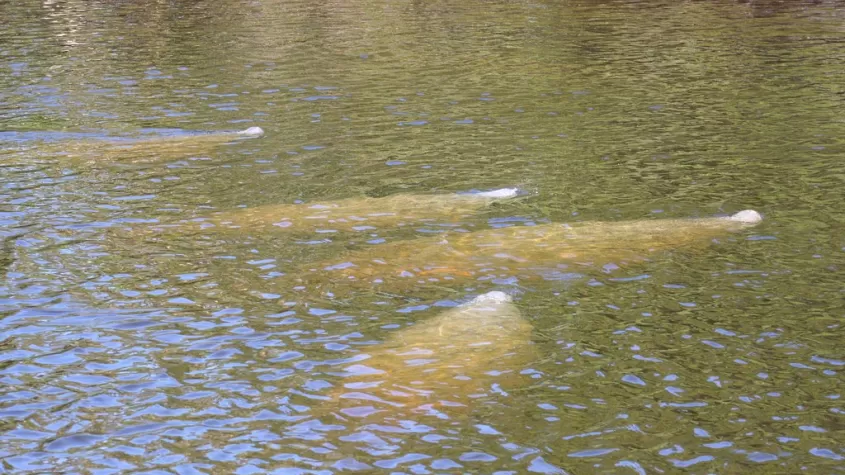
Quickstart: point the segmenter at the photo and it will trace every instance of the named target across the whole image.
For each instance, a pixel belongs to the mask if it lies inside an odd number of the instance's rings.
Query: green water
[[[842,384],[845,245],[845,2],[601,2],[405,1],[389,2],[173,1],[137,2],[0,0],[0,272],[0,473],[274,473],[615,473],[845,473]],[[750,208],[766,215],[760,226],[719,239],[707,247],[656,252],[646,263],[531,280],[500,270],[457,283],[428,281],[398,293],[365,286],[320,293],[281,284],[313,263],[342,262],[347,255],[434,234],[540,223],[710,217]],[[506,290],[531,326],[535,359],[491,361],[489,371],[518,375],[524,381],[514,388],[489,387],[465,410],[439,417],[422,411],[358,420],[324,415],[344,368],[405,328],[489,290]],[[228,232],[200,227],[173,233],[149,232],[150,227],[256,206],[396,195],[464,192],[517,186],[527,194],[466,216],[372,229],[361,233],[279,233],[247,228]],[[109,156],[75,159],[62,152],[70,137],[242,130],[262,126],[265,137],[146,160]]]

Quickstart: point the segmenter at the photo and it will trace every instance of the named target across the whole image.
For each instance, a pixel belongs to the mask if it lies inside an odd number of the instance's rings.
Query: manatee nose
[[[474,299],[474,303],[490,302],[497,303],[501,303],[512,302],[513,298],[509,295],[503,292],[499,291],[492,291],[487,293],[486,293],[479,296]]]
[[[754,210],[744,210],[733,214],[735,215],[730,216],[730,220],[744,223],[749,224],[756,224],[762,222],[763,219],[761,214]]]
[[[264,130],[260,127],[255,126],[253,127],[249,127],[248,129],[238,132],[238,135],[251,136],[261,136],[264,134]]]

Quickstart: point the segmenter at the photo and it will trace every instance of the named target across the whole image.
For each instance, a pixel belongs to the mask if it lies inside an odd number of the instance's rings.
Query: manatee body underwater
[[[222,145],[246,139],[258,138],[264,136],[264,130],[259,127],[251,127],[241,131],[193,132],[180,131],[179,133],[156,134],[112,135],[105,133],[77,133],[25,132],[0,134],[0,147],[24,148],[28,154],[44,158],[56,158],[68,161],[95,164],[100,163],[121,162],[132,163],[184,158],[207,154]]]
[[[147,228],[163,231],[176,232],[188,230],[255,232],[370,232],[380,228],[423,224],[427,222],[451,222],[468,217],[479,209],[496,202],[517,197],[520,193],[517,188],[504,188],[485,192],[436,194],[399,194],[376,198],[370,197],[353,198],[313,203],[268,205],[214,213],[208,216],[174,223],[166,223],[162,226],[151,225]]]
[[[391,243],[353,252],[334,260],[308,265],[291,273],[302,291],[375,288],[390,292],[403,292],[425,283],[436,282],[446,284],[475,279],[487,275],[509,276],[521,279],[542,278],[552,272],[596,272],[610,266],[623,267],[646,261],[654,254],[667,250],[704,248],[720,238],[748,229],[762,222],[762,216],[754,210],[745,210],[730,216],[688,219],[661,219],[613,222],[581,222],[570,224],[555,223],[530,226],[516,226],[472,232],[449,232],[438,236]]]
[[[361,356],[332,375],[340,377],[340,381],[314,415],[337,420],[371,421],[422,416],[449,417],[450,413],[463,414],[480,404],[495,403],[498,393],[526,383],[527,378],[519,371],[536,358],[535,347],[531,340],[532,327],[514,304],[510,295],[499,291],[491,291],[475,298],[469,302],[395,332],[379,345],[361,348]]]

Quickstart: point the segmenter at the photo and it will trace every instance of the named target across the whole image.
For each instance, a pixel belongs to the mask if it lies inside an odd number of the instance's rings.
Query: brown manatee
[[[329,414],[342,418],[381,419],[387,417],[407,417],[415,414],[442,417],[469,411],[475,405],[491,401],[508,390],[527,381],[519,372],[535,358],[535,347],[531,340],[532,327],[522,316],[509,295],[497,290],[476,297],[471,301],[407,328],[397,331],[381,344],[364,350],[360,358],[335,375],[342,376],[342,381],[334,390],[325,404],[314,412],[319,417]]]
[[[569,224],[556,223],[531,226],[517,226],[473,232],[452,232],[433,237],[381,245],[348,254],[334,261],[313,265],[294,273],[293,277],[312,289],[339,284],[331,287],[370,287],[376,284],[384,290],[397,291],[431,281],[449,281],[491,275],[515,277],[541,277],[567,268],[569,273],[619,267],[647,260],[650,255],[663,250],[706,246],[715,239],[760,223],[763,217],[754,210],[745,210],[731,216],[693,219],[668,219],[610,222],[584,222]]]
[[[187,224],[208,228],[213,226],[218,228],[271,231],[317,231],[324,230],[347,231],[366,231],[385,226],[394,226],[409,223],[417,224],[426,220],[441,220],[450,221],[462,218],[476,210],[493,202],[515,197],[520,193],[516,188],[503,188],[490,191],[473,193],[427,194],[398,194],[376,198],[369,197],[344,199],[333,201],[299,204],[267,205],[212,214],[208,218],[193,220]]]
[[[43,157],[59,157],[64,159],[95,163],[119,161],[134,162],[181,158],[204,154],[223,144],[243,139],[261,137],[265,132],[259,127],[251,127],[241,131],[206,132],[200,133],[183,133],[172,135],[143,135],[137,136],[89,134],[66,134],[42,132],[16,133],[10,136],[0,136],[0,140],[12,146],[24,147],[31,152]]]

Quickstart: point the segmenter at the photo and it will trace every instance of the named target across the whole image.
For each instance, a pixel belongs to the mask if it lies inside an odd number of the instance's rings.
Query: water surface
[[[0,4],[0,272],[0,470],[12,473],[339,473],[356,469],[364,473],[836,473],[845,471],[842,366],[845,169],[844,84],[845,3],[837,2],[499,2],[307,2],[303,1],[133,2],[11,0]],[[610,266],[588,274],[562,269],[530,282],[493,272],[467,282],[427,281],[393,294],[364,286],[341,293],[309,292],[277,284],[314,262],[343,262],[347,255],[435,234],[548,223],[710,217],[747,208],[764,213],[764,224],[701,248],[668,250],[630,267]],[[470,411],[346,422],[318,412],[342,382],[342,371],[406,328],[490,290],[507,290],[530,326],[535,359],[493,363],[490,374],[512,373],[527,381],[514,390],[494,387],[476,395]],[[475,213],[355,232],[276,233],[247,228],[226,232],[200,226],[173,233],[143,232],[146,228],[254,207],[409,194],[460,193],[518,186],[526,196],[483,207]],[[69,138],[238,130],[261,126],[266,137],[145,160],[70,160],[54,147]]]

